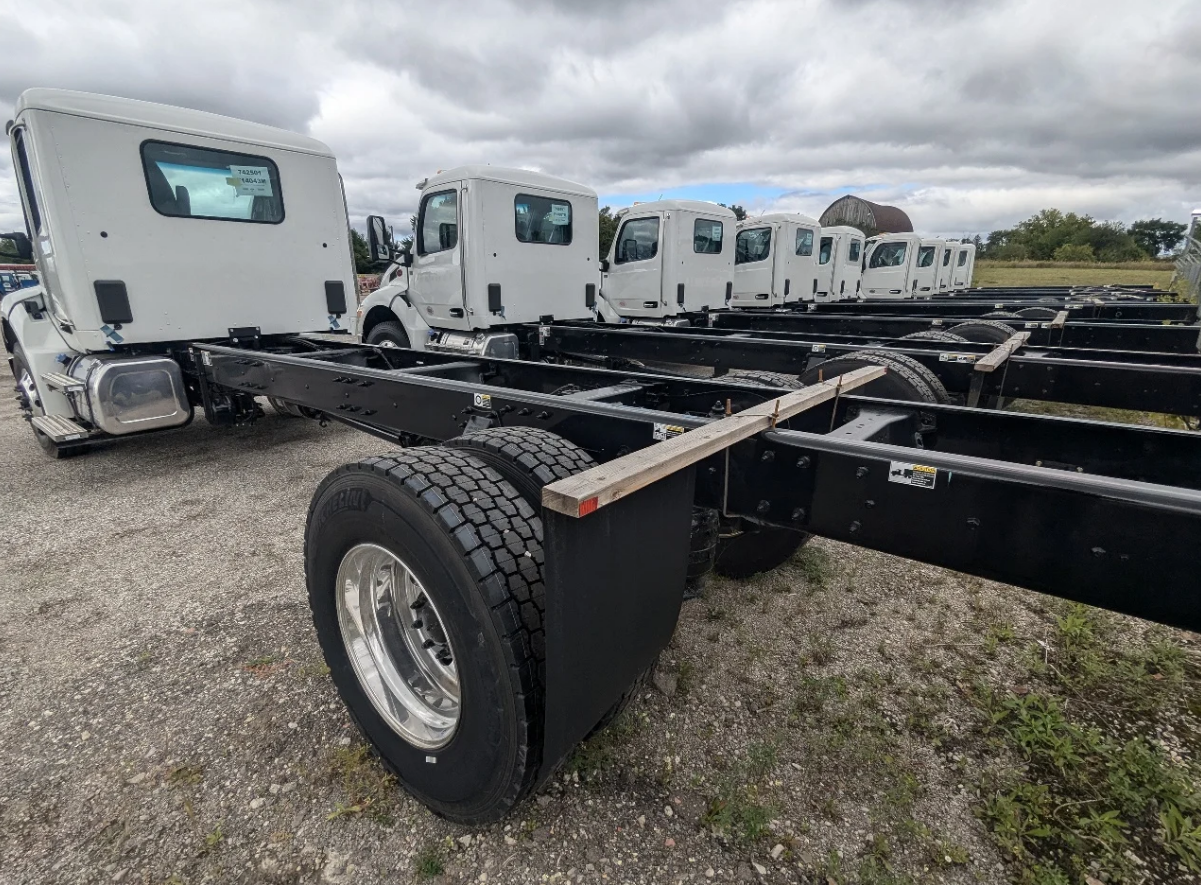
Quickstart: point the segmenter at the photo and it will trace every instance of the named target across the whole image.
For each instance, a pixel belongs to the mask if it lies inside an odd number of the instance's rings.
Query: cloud
[[[103,4],[47,0],[35,15],[6,20],[6,51],[0,59],[0,114],[30,85],[64,86],[198,107],[310,133],[336,149],[353,222],[378,211],[403,228],[418,199],[413,183],[436,171],[469,162],[534,168],[586,183],[617,203],[634,195],[704,192],[755,211],[792,208],[817,215],[838,193],[857,192],[905,207],[920,230],[943,233],[988,232],[1049,206],[1126,220],[1157,215],[1183,219],[1201,196],[1201,4],[1164,0],[1152,14],[1116,0],[1001,0],[986,4],[913,0],[694,2],[671,0],[606,3],[482,0],[449,4],[392,4],[375,0],[178,4],[125,0]],[[0,160],[0,230],[20,222],[8,156]]]

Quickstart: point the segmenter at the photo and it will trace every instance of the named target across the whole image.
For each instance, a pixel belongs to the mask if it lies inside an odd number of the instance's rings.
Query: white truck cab
[[[637,204],[616,214],[620,225],[602,267],[599,318],[607,322],[671,321],[684,314],[725,306],[732,296],[735,276],[734,238],[737,222],[733,211],[714,203],[686,200],[664,200]]]
[[[376,261],[396,260],[383,275],[381,287],[364,300],[358,312],[358,332],[366,343],[497,356],[516,356],[516,337],[504,327],[553,319],[592,319],[595,313],[598,272],[598,209],[596,193],[583,185],[531,171],[489,166],[465,166],[439,173],[417,185],[422,192],[411,253],[394,256],[384,220],[376,215],[368,219],[368,242]]]
[[[18,187],[41,284],[9,293],[0,304],[0,327],[18,385],[18,398],[44,449],[57,455],[65,444],[181,425],[191,420],[198,393],[184,370],[188,342],[256,340],[308,331],[339,331],[356,286],[341,182],[331,149],[315,139],[250,122],[170,106],[64,90],[35,88],[21,94],[8,127]]]
[[[862,257],[865,241],[864,234],[856,228],[845,226],[821,227],[817,258],[818,272],[815,300],[821,302],[851,300],[863,297],[861,290]]]
[[[951,241],[944,241],[942,250],[937,257],[936,293],[943,294],[950,292],[953,286],[954,260],[955,260],[958,243]]]
[[[919,287],[918,262],[922,255],[922,238],[914,233],[881,234],[869,240],[865,267],[863,271],[862,285],[864,296],[869,299],[906,299],[915,297]]]
[[[738,222],[737,229],[733,294],[730,304],[733,308],[778,307],[791,302],[814,301],[818,286],[817,254],[821,229],[817,221],[807,216],[790,213],[773,213]]]
[[[952,290],[961,290],[971,288],[972,282],[976,250],[974,243],[961,243],[956,248],[956,252],[952,274]]]

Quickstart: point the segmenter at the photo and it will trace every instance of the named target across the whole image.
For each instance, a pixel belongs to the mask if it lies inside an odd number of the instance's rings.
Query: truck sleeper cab
[[[500,356],[515,356],[516,337],[504,327],[550,318],[587,319],[594,317],[598,279],[598,210],[596,193],[583,185],[528,170],[488,166],[465,166],[439,173],[417,185],[422,192],[411,251],[386,271],[381,288],[366,298],[360,308],[358,332],[366,343]],[[381,217],[368,218],[368,241],[377,259],[391,260],[393,248],[385,234],[388,227]]]
[[[818,273],[817,254],[821,228],[817,221],[801,214],[774,213],[738,222],[735,252],[735,266],[732,307],[779,307],[785,304],[814,300],[817,290]]]
[[[341,183],[331,150],[319,141],[271,127],[187,109],[73,91],[35,88],[21,94],[9,129],[14,167],[41,285],[8,294],[0,305],[4,342],[18,382],[20,403],[43,447],[52,454],[89,439],[178,426],[189,422],[200,395],[186,372],[188,342],[263,340],[305,331],[340,331],[355,284]],[[246,396],[238,408],[258,408]]]
[[[602,268],[600,318],[608,322],[670,320],[686,314],[723,306],[732,298],[734,283],[734,239],[737,222],[734,212],[714,203],[686,200],[663,200],[638,204],[618,212],[619,227]]]
[[[821,227],[818,254],[818,277],[814,300],[821,302],[849,300],[863,297],[861,293],[861,266],[865,237],[859,229],[847,226]]]

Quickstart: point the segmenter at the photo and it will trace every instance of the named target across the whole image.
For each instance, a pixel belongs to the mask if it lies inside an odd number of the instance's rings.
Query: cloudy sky
[[[793,0],[789,2],[682,0],[524,0],[458,0],[452,3],[287,0],[187,3],[166,0],[0,0],[0,115],[8,120],[18,93],[34,84],[104,92],[219,112],[311,134],[333,146],[346,181],[352,221],[380,212],[402,225],[417,204],[414,182],[436,171],[471,161],[536,169],[589,184],[613,207],[664,195],[741,203],[751,211],[795,210],[817,215],[836,196],[850,191],[907,209],[919,231],[955,235],[985,233],[1050,206],[1125,221],[1156,215],[1183,221],[1201,201],[1201,2],[1101,0]],[[21,224],[8,151],[0,159],[0,231]]]

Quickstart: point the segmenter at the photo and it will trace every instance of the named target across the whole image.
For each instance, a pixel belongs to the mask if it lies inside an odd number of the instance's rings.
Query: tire
[[[760,573],[772,570],[790,559],[811,537],[808,533],[779,527],[754,526],[747,523],[747,529],[739,533],[719,536],[714,568],[717,573],[729,578],[744,579]]]
[[[305,572],[314,624],[333,682],[357,725],[404,788],[440,816],[468,825],[496,822],[530,791],[540,764],[543,734],[545,657],[542,522],[523,497],[494,470],[464,451],[429,446],[340,466],[321,483],[311,502],[305,533]],[[443,745],[422,747],[388,722],[356,673],[339,618],[339,591],[361,601],[364,593],[340,576],[340,568],[360,550],[379,550],[399,560],[415,579],[445,639],[444,648],[456,668],[460,700],[468,702]],[[380,594],[384,615],[391,616],[389,589]],[[369,647],[355,644],[356,663]],[[394,636],[406,636],[391,617]]]
[[[285,417],[304,417],[301,413],[298,407],[276,397],[267,397],[268,402],[274,411],[279,415]]]
[[[728,374],[730,378],[740,382],[757,386],[780,388],[794,390],[804,387],[795,376],[768,371],[756,370],[731,370]]]
[[[898,353],[874,351],[859,351],[828,360],[808,370],[799,377],[803,385],[819,383],[819,375],[826,379],[866,366],[881,366],[889,370],[884,376],[855,390],[854,394],[907,401],[945,404],[950,401],[950,396],[945,387],[934,373],[913,358]]]
[[[515,487],[536,513],[541,514],[541,492],[545,485],[576,474],[596,465],[596,461],[584,450],[560,436],[540,428],[520,427],[496,427],[465,434],[447,441],[445,447],[465,451],[493,469]]]
[[[899,340],[927,340],[951,343],[967,343],[968,339],[951,332],[936,330],[926,330],[903,335]]]
[[[961,323],[951,328],[951,332],[961,336],[970,342],[1002,344],[1017,332],[1013,327],[1005,323],[994,320],[980,319]]]
[[[1028,307],[1017,311],[1017,316],[1023,318],[1034,320],[1043,319],[1054,319],[1057,314],[1056,310],[1050,308],[1040,307]]]
[[[983,318],[1016,318],[1020,315],[1016,312],[1001,310],[988,312],[982,315]]]
[[[603,715],[597,723],[586,736],[584,740],[588,740],[611,725],[632,703],[645,686],[658,662],[657,656],[655,662],[635,678],[622,695]]]
[[[20,345],[15,345],[13,352],[13,372],[16,383],[17,398],[20,409],[28,418],[44,414],[44,408],[30,400],[22,383],[22,375],[27,376],[29,383],[33,383],[32,369]],[[60,445],[45,434],[30,425],[31,430],[38,444],[49,457],[56,459],[63,459],[77,456],[89,451],[90,447],[87,443],[76,443],[69,445]]]
[[[372,327],[363,342],[367,344],[385,347],[410,348],[411,344],[404,328],[399,322],[390,320],[379,323]]]

